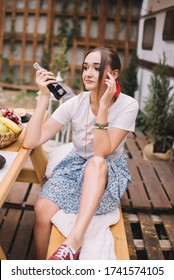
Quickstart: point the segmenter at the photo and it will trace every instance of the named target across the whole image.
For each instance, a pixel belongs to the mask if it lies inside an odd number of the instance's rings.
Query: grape
[[[0,110],[2,114],[2,116],[7,118],[11,120],[17,124],[17,125],[21,124],[21,122],[17,115],[16,116],[13,109],[6,108],[4,107],[0,107]]]

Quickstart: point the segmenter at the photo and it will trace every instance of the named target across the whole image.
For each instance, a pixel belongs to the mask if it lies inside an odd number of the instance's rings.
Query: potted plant
[[[143,153],[145,158],[149,158],[150,152],[154,152],[150,159],[158,159],[171,160],[172,155],[171,150],[173,144],[174,138],[174,127],[173,123],[174,117],[174,94],[170,94],[171,90],[174,88],[170,86],[170,83],[167,72],[166,58],[164,53],[162,61],[160,58],[159,64],[154,67],[149,86],[150,93],[145,103],[144,110],[145,115],[144,115],[148,131],[149,131],[153,139],[153,144],[146,146]]]

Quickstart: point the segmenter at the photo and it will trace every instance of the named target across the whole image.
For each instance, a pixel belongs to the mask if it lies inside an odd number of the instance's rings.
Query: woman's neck
[[[91,109],[94,115],[97,116],[99,107],[99,104],[100,98],[99,98],[97,93],[95,92],[91,92],[90,95],[90,103]]]

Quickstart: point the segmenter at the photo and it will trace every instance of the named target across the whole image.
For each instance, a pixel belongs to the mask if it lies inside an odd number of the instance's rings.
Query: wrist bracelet
[[[109,123],[102,124],[98,123],[95,123],[94,128],[99,129],[108,129],[108,127]]]
[[[109,127],[104,127],[94,126],[94,129],[107,130],[108,128]]]

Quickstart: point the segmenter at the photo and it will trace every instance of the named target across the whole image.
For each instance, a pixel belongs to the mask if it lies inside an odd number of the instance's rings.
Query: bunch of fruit
[[[0,133],[5,133],[12,132],[16,133],[20,132],[22,128],[21,123],[20,117],[15,114],[13,109],[6,108],[2,107],[0,107]]]

